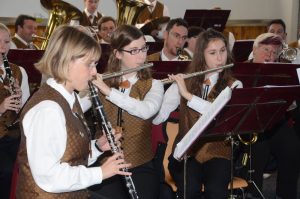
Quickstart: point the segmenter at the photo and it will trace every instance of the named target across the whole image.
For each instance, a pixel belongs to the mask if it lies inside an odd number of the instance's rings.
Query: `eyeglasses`
[[[186,36],[188,35],[182,36],[179,34],[175,32],[169,32],[169,34],[171,34],[175,39],[179,40],[180,39],[184,41],[186,41],[188,37]]]
[[[132,54],[130,55],[135,55],[139,53],[140,52],[147,52],[149,50],[149,46],[147,45],[139,49],[135,48],[137,49],[127,50],[123,49],[119,50],[122,51]]]

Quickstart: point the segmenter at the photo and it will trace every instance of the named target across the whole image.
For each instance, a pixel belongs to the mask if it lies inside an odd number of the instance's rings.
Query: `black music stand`
[[[281,87],[268,87],[254,88],[236,89],[233,91],[231,99],[228,103],[218,114],[212,121],[208,127],[203,132],[199,132],[197,140],[190,140],[188,146],[182,151],[180,151],[179,156],[173,156],[177,159],[182,159],[187,153],[189,149],[196,141],[201,141],[203,139],[214,140],[226,137],[231,141],[231,145],[232,151],[234,144],[234,136],[247,133],[260,133],[269,129],[282,119],[287,109],[293,100],[297,100],[300,99],[300,86],[285,86]],[[251,172],[249,182],[252,183],[263,198],[262,192],[258,188],[255,183],[251,178]],[[231,157],[231,179],[233,178],[233,157]],[[231,180],[231,196],[233,185]],[[186,138],[187,134],[182,140]],[[185,143],[181,144],[185,146]]]
[[[296,70],[298,68],[300,68],[300,65],[295,64],[283,63],[247,63],[236,63],[232,69],[234,77],[238,79],[243,82],[243,87],[255,87],[269,85],[298,85],[299,83],[298,76]]]
[[[184,73],[187,69],[187,68],[190,63],[190,61],[151,61],[152,64],[153,62],[152,72],[153,70],[153,77],[156,79],[161,79],[168,78],[168,74],[173,74]]]
[[[234,43],[233,49],[232,50],[232,54],[235,62],[243,62],[247,60],[251,52],[252,52],[254,40],[236,40]]]
[[[199,26],[205,29],[209,28],[213,28],[218,31],[222,32],[225,28],[225,26],[229,17],[231,10],[214,10],[196,9],[187,9],[184,15],[184,19],[188,22],[189,26]]]
[[[43,56],[44,52],[43,50],[35,50],[13,49],[9,50],[9,51],[7,56],[9,61],[13,63],[23,67],[25,70],[28,76],[28,80],[30,89],[30,92],[33,93],[40,85],[42,77],[41,73],[34,67],[34,64],[38,62],[41,58]]]

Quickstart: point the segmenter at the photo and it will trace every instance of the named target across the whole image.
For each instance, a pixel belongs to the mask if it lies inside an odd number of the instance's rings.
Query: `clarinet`
[[[112,128],[111,124],[107,120],[102,103],[101,102],[95,87],[91,82],[88,83],[89,87],[91,100],[96,113],[96,117],[99,122],[101,121],[101,124],[109,144],[111,148],[111,151],[114,155],[114,153],[121,152],[121,150],[116,144],[114,135],[112,133]],[[131,199],[137,199],[139,198],[132,179],[131,176],[129,176],[125,175],[124,178],[127,189]],[[128,169],[123,167],[122,171],[127,171]]]
[[[16,94],[15,84],[15,80],[12,74],[12,72],[7,58],[5,54],[3,52],[2,54],[3,62],[5,71],[7,76],[9,87],[9,91],[11,95]]]

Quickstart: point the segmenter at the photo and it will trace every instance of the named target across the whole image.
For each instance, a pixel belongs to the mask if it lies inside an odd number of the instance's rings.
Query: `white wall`
[[[169,7],[171,17],[183,17],[184,13],[186,9],[209,9],[215,6],[219,6],[223,9],[230,9],[231,11],[230,20],[249,20],[268,19],[281,18],[287,23],[288,40],[291,41],[296,39],[297,31],[298,16],[299,0],[160,0],[163,2]],[[15,17],[22,13],[23,14],[28,14],[37,17],[41,17],[48,18],[48,12],[41,5],[39,0],[0,0],[0,17]],[[99,11],[107,15],[115,17],[116,15],[116,5],[114,0],[100,0]],[[83,9],[83,0],[65,0],[81,10]]]

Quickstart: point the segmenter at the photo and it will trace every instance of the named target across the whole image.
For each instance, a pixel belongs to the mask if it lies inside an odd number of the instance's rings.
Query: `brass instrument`
[[[33,33],[32,38],[40,40],[44,40],[42,41],[47,40],[46,37],[40,36],[34,34]]]
[[[281,52],[279,54],[279,59],[282,60],[280,59],[286,60],[291,62],[295,60],[296,60],[297,56],[298,53],[296,48],[292,48],[286,47],[287,48],[283,48]]]
[[[233,63],[219,67],[211,69],[210,69],[203,71],[196,72],[188,74],[186,74],[184,75],[184,79],[185,79],[193,77],[202,75],[213,72],[224,69],[229,68],[234,66],[234,64]],[[168,78],[164,78],[166,79],[162,79],[161,81],[163,84],[167,84],[175,82],[173,81],[175,80],[171,80]]]
[[[126,70],[118,71],[120,72],[104,73],[102,76],[102,78],[103,80],[115,77],[120,76],[134,72],[147,68],[152,67],[153,65],[153,63],[148,63],[144,64],[136,68],[131,68]]]
[[[46,29],[43,44],[42,42],[41,50],[45,50],[48,44],[49,39],[51,35],[57,26],[68,23],[73,19],[78,20],[82,17],[82,12],[72,5],[61,0],[40,0],[40,1],[44,8],[45,8],[50,11],[50,15]]]
[[[185,53],[184,55],[184,50],[181,48],[176,48],[176,53],[178,57],[178,60],[183,61],[190,61],[190,59]]]
[[[127,24],[130,25],[135,25],[137,21],[138,17],[142,10],[150,5],[141,0],[116,0],[117,10],[117,25]]]

